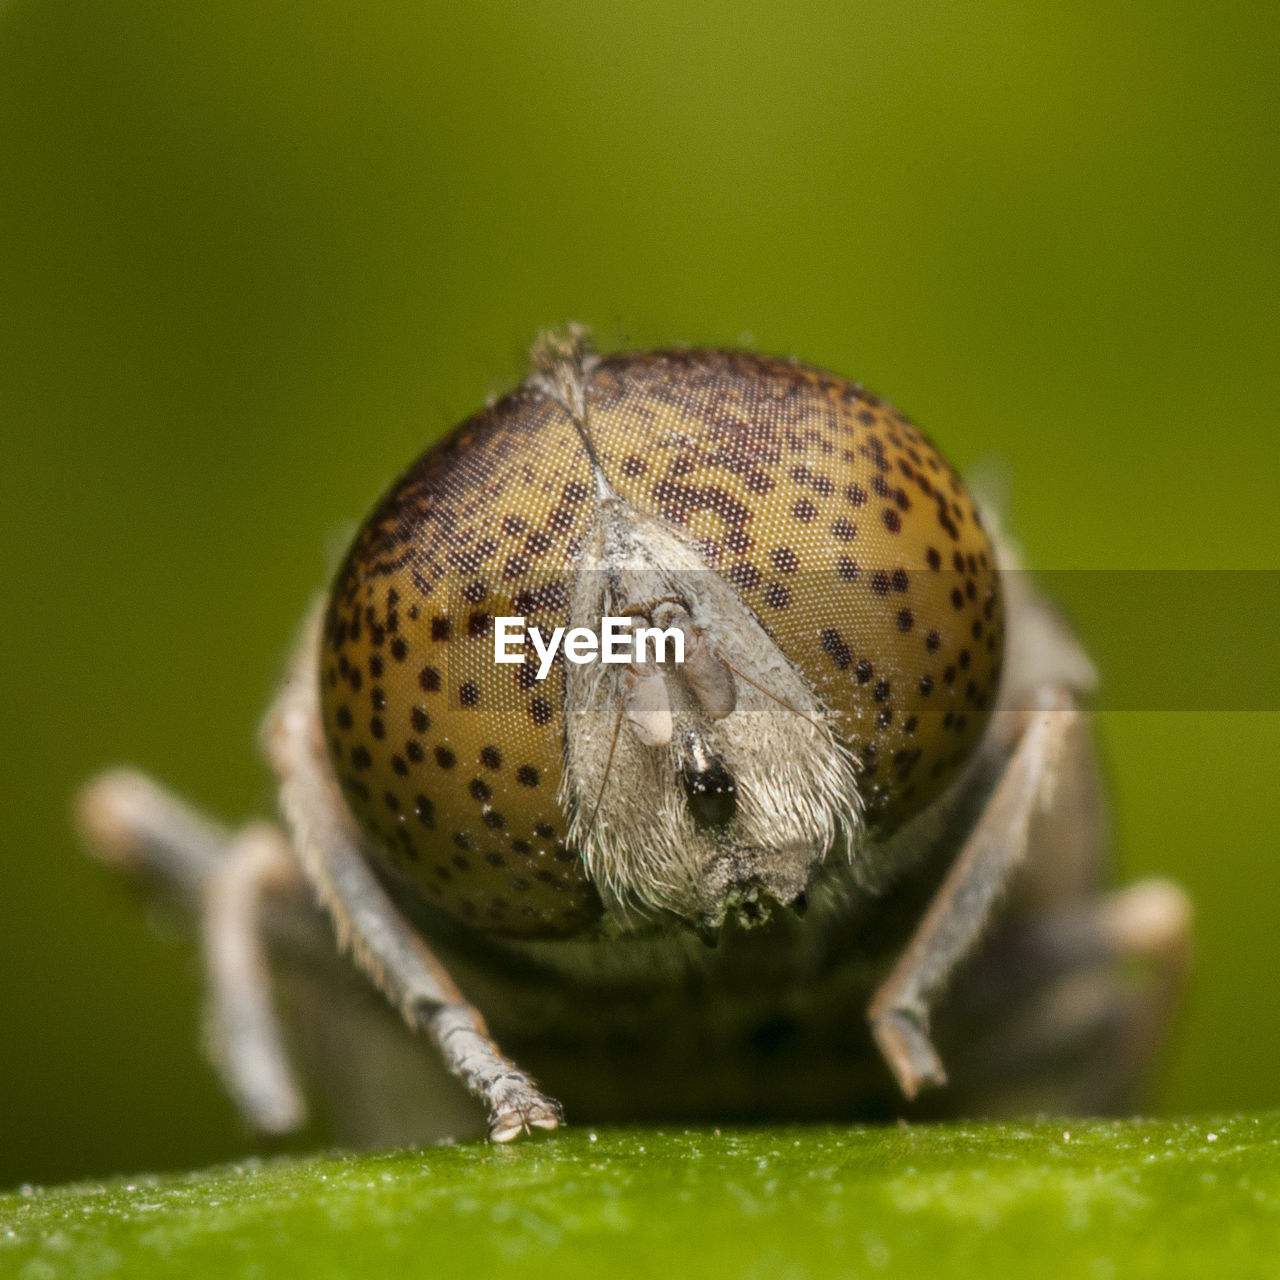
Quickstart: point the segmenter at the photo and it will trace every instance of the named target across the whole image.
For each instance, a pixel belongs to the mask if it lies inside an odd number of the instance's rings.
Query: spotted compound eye
[[[1003,626],[993,551],[970,496],[951,466],[903,415],[857,385],[815,368],[747,353],[694,350],[612,355],[593,361],[587,386],[591,440],[617,497],[678,531],[725,582],[832,714],[854,760],[864,822],[884,834],[929,803],[973,751],[997,693]],[[596,498],[589,457],[564,405],[533,380],[463,424],[409,468],[364,524],[332,586],[321,654],[322,714],[333,765],[347,800],[391,874],[437,908],[467,924],[508,935],[567,936],[589,929],[602,911],[600,895],[570,838],[571,820],[558,799],[566,760],[566,673],[562,650],[541,681],[533,653],[523,665],[495,663],[494,618],[517,616],[546,633],[564,625]],[[701,767],[684,766],[681,781],[699,828],[716,833],[752,802],[718,758]]]

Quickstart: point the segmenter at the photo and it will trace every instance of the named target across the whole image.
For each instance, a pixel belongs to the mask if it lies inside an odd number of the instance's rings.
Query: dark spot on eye
[[[384,690],[379,686],[374,686],[370,691],[370,698],[372,704],[375,709],[380,711],[386,708],[386,695]]]
[[[408,770],[407,763],[403,757],[398,754],[394,754],[391,759],[391,764],[394,772],[401,777],[407,776]]]
[[[480,778],[474,778],[469,785],[469,791],[472,797],[477,800],[482,802],[486,802],[491,798],[492,794],[491,788]]]
[[[388,809],[397,814],[401,811],[401,807],[399,799],[391,791],[386,791],[383,798]]]
[[[483,580],[474,580],[466,585],[462,591],[462,599],[468,604],[477,604],[484,600],[488,592],[487,583]]]
[[[914,624],[914,617],[911,610],[905,608],[900,610],[897,616],[897,626],[899,631],[906,632],[910,631]]]
[[[647,473],[648,467],[646,461],[638,455],[632,454],[627,456],[622,460],[621,469],[623,475],[629,477],[641,476]]]
[[[901,528],[901,518],[898,512],[890,508],[883,508],[881,514],[882,521],[888,531],[895,534],[899,532]]]
[[[960,651],[959,658],[959,664],[961,668],[967,670],[971,662],[971,655],[969,649],[965,648]]]
[[[426,666],[420,671],[419,682],[422,689],[427,692],[438,692],[441,686],[441,679],[439,671],[435,667]]]
[[[857,561],[847,556],[841,555],[837,561],[837,572],[841,579],[847,581],[856,581],[860,574],[860,570]]]
[[[562,492],[562,501],[567,505],[575,505],[580,504],[590,495],[590,489],[584,482],[574,481],[565,485]]]
[[[549,550],[553,540],[549,533],[535,528],[525,540],[525,552],[536,559]],[[573,520],[571,513],[567,513],[568,517],[568,524],[572,524]]]
[[[540,775],[538,769],[531,765],[526,764],[520,766],[516,773],[517,781],[522,785],[528,787],[538,787],[540,780]]]
[[[794,519],[803,523],[809,523],[818,515],[818,509],[812,501],[806,498],[801,498],[792,505],[791,513]]]
[[[823,630],[820,635],[822,646],[837,667],[842,670],[847,669],[852,661],[851,651],[837,629],[828,628]]]
[[[771,558],[778,571],[785,574],[795,573],[799,566],[798,558],[792,549],[786,546],[780,546],[773,549],[771,553]]]
[[[856,483],[851,483],[846,488],[845,493],[846,499],[853,507],[862,507],[868,502],[868,496],[866,490],[860,485]]]
[[[787,607],[790,601],[790,593],[787,587],[783,584],[771,581],[767,584],[764,594],[765,601],[772,607],[778,609],[783,609]]]
[[[870,582],[871,589],[875,595],[885,596],[890,592],[890,583],[888,574],[881,570],[877,570],[872,575]]]
[[[459,687],[458,692],[461,705],[468,707],[476,706],[481,698],[478,686],[472,681],[464,681]]]
[[[976,641],[981,639],[983,634],[983,623],[979,620],[975,619],[971,626],[971,633],[974,640]]]
[[[404,661],[408,653],[408,645],[406,640],[402,636],[398,636],[393,639],[389,650],[393,658],[397,661]]]
[[[892,571],[891,579],[894,590],[900,593],[904,593],[908,590],[909,582],[909,576],[904,568],[898,568]]]
[[[369,661],[369,669],[371,677],[375,679],[381,678],[384,671],[384,664],[382,658],[377,655],[373,655]]]
[[[344,705],[338,708],[335,713],[335,721],[338,727],[344,731],[352,729],[353,719],[350,709]]]
[[[891,691],[891,686],[888,680],[881,679],[876,685],[873,692],[873,696],[876,701],[882,702],[888,699]]]
[[[527,523],[522,516],[514,514],[509,514],[504,517],[501,528],[506,535],[514,537],[520,534],[527,527]]]
[[[925,675],[920,678],[918,687],[919,691],[922,696],[928,696],[931,692],[933,688],[933,678],[929,675]]]
[[[936,652],[940,646],[940,634],[936,631],[930,631],[926,637],[925,646],[928,652]]]
[[[489,613],[481,611],[474,611],[468,617],[468,633],[470,637],[477,638],[485,636],[490,629],[491,617]]]
[[[353,692],[359,693],[363,685],[363,678],[359,669],[353,666],[349,672],[348,679]]]
[[[411,712],[410,718],[411,724],[414,730],[419,733],[425,733],[430,726],[430,719],[424,709],[416,707]]]
[[[367,803],[370,798],[369,788],[360,780],[349,775],[344,774],[341,779],[343,787],[351,794],[356,796],[361,801]]]
[[[527,855],[531,852],[532,848],[528,841],[517,838],[511,840],[510,844],[513,851],[521,855]]]
[[[485,767],[495,771],[501,768],[502,762],[502,756],[500,750],[494,746],[488,744],[480,751],[480,761]]]
[[[545,823],[537,823],[534,829],[535,834],[541,838],[550,840],[556,838],[557,832],[555,828],[549,824]]]
[[[517,555],[511,555],[506,561],[503,569],[502,576],[505,581],[520,577],[527,573],[529,569],[529,562],[527,558]]]
[[[435,748],[434,754],[438,766],[443,769],[449,769],[453,767],[456,761],[456,757],[453,751],[447,747],[443,746],[439,746]]]
[[[905,720],[903,727],[904,731],[909,734],[914,733],[918,725],[918,721],[916,715],[911,715]]]
[[[541,726],[546,724],[551,720],[553,713],[551,704],[542,698],[535,697],[529,703],[529,714],[535,724]]]
[[[358,745],[352,749],[351,754],[352,765],[358,770],[366,769],[370,767],[372,762],[370,752],[362,745]]]
[[[873,666],[869,659],[863,658],[857,664],[855,670],[856,677],[859,684],[865,684],[869,682],[873,673]]]
[[[506,859],[502,854],[494,851],[485,854],[485,861],[491,866],[498,868],[506,866]]]
[[[878,729],[884,729],[889,727],[892,722],[892,711],[886,708],[878,712],[875,719],[875,724]]]
[[[941,561],[940,553],[934,547],[929,547],[926,551],[926,560],[929,568],[936,571],[940,569]]]
[[[756,566],[746,561],[739,561],[732,565],[725,575],[728,581],[740,589],[753,589],[758,586],[761,579],[761,573]]]
[[[431,637],[433,641],[441,642],[448,641],[451,635],[452,627],[452,622],[450,618],[442,616],[435,616],[431,622]]]
[[[950,594],[950,600],[954,608],[958,610],[962,609],[964,605],[964,597],[962,591],[958,588],[954,588]]]
[[[956,669],[954,665],[948,665],[944,670],[943,675],[944,683],[950,686],[954,684],[956,677]]]
[[[424,759],[424,753],[421,745],[416,739],[411,739],[406,742],[405,749],[405,753],[411,762],[419,763]]]
[[[428,798],[420,794],[415,797],[415,813],[420,823],[428,829],[434,829],[435,824],[434,805]]]
[[[483,816],[483,820],[486,826],[495,830],[505,827],[506,823],[505,817],[501,812],[494,810],[489,810]]]

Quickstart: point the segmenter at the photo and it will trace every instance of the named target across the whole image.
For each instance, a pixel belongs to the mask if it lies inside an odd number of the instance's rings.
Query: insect
[[[304,1109],[271,995],[272,964],[305,976],[313,1024],[337,1024],[361,999],[335,977],[330,932],[400,1016],[312,1047],[342,1078],[337,1099],[381,1139],[465,1128],[455,1090],[430,1078],[426,1036],[447,1072],[483,1106],[494,1141],[577,1117],[831,1117],[1111,1107],[1129,1099],[1176,1006],[1186,968],[1190,914],[1182,889],[1158,878],[1104,892],[1105,828],[1085,699],[1095,678],[1087,658],[950,465],[911,421],[857,384],[793,361],[708,349],[597,356],[582,328],[540,337],[527,381],[422,455],[370,514],[303,635],[263,731],[283,820],[228,834],[135,772],[110,772],[86,787],[78,811],[90,847],[147,875],[200,919],[214,1056],[246,1116],[264,1131],[296,1127]],[[397,1051],[407,1066],[375,1124],[372,1079]]]

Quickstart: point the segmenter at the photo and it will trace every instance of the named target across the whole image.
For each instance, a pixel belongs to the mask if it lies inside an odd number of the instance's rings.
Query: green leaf
[[[743,1277],[874,1276],[1086,1278],[1275,1276],[1280,1270],[1280,1114],[1207,1120],[776,1128],[764,1130],[570,1130],[506,1147],[475,1144],[382,1154],[341,1154],[224,1166],[200,1173],[38,1189],[0,1196],[0,1273],[28,1280],[67,1276],[302,1277],[518,1274],[620,1280],[633,1276]]]

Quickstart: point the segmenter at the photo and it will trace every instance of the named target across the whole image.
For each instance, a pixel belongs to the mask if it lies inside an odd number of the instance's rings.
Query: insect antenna
[[[601,806],[605,789],[607,785],[619,737],[624,711],[620,706],[614,729],[602,779],[595,803],[592,810],[590,819],[581,839],[581,843],[585,845],[594,830],[595,822]]]
[[[563,330],[549,330],[542,333],[532,347],[530,357],[534,372],[530,382],[565,409],[584,448],[592,471],[598,499],[615,497],[616,493],[607,478],[588,429],[587,383],[598,361],[591,344],[589,332],[582,324],[571,323]]]
[[[809,715],[802,710],[793,706],[773,693],[730,662],[723,654],[716,650],[716,657],[732,672],[783,708],[804,719],[812,725],[821,727],[824,722]]]

